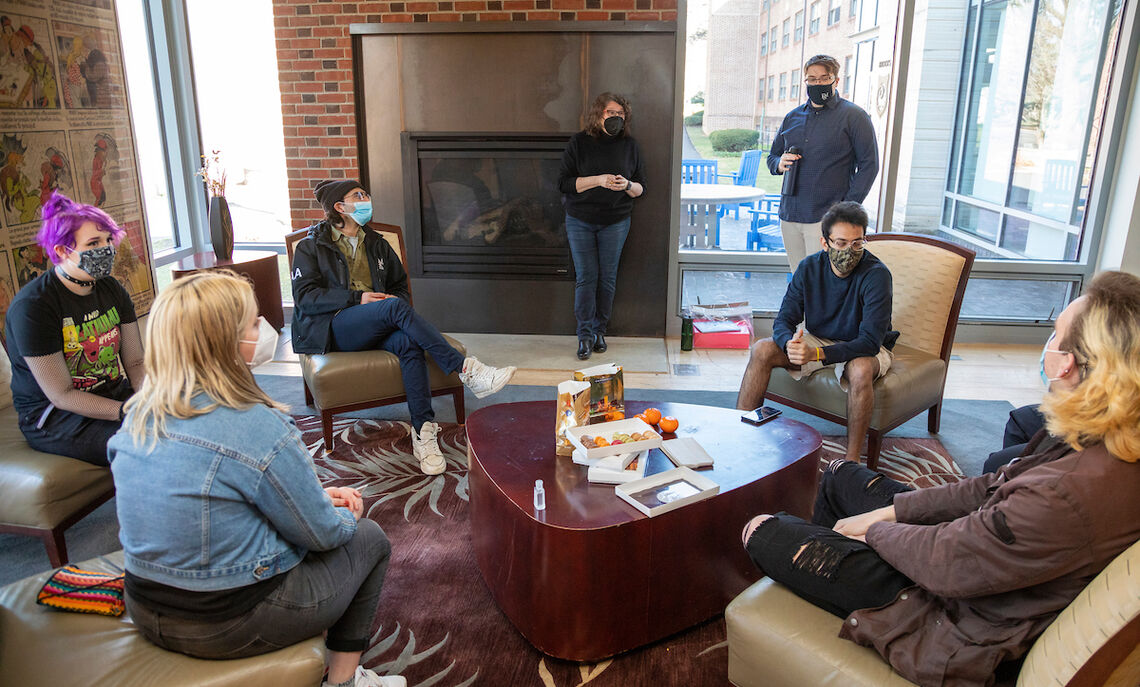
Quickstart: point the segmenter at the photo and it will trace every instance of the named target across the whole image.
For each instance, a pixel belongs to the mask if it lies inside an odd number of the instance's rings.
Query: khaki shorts
[[[787,370],[790,376],[797,381],[804,379],[824,368],[832,368],[843,390],[847,392],[847,380],[843,377],[844,363],[825,364],[821,361],[808,361],[799,370],[791,369]],[[875,357],[879,364],[879,371],[876,379],[880,378],[885,375],[890,368],[893,358],[892,353],[881,346]],[[837,343],[833,340],[816,337],[805,330],[802,341],[810,348],[825,347]]]

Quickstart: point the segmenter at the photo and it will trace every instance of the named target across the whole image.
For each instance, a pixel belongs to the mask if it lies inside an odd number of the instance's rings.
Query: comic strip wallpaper
[[[148,313],[154,294],[148,234],[143,213],[127,97],[125,75],[113,0],[0,0],[0,337],[3,333],[3,317],[15,292],[51,266],[36,240],[42,206],[56,189],[76,200],[98,206],[108,212],[127,232],[117,252],[113,274],[131,294],[138,314]]]

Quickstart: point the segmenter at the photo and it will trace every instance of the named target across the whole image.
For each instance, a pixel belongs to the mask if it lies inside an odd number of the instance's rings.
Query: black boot
[[[588,360],[591,356],[591,352],[592,340],[590,339],[583,338],[579,340],[579,344],[577,354],[578,359],[583,360]]]
[[[602,334],[595,334],[593,345],[593,352],[603,353],[608,349],[607,344]]]

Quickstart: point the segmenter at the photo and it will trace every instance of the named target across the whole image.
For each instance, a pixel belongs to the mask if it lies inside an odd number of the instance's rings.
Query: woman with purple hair
[[[124,286],[110,276],[117,246],[125,232],[103,211],[91,205],[77,203],[56,191],[42,208],[43,224],[36,239],[55,266],[20,289],[7,311],[5,331],[12,370],[11,390],[22,433],[33,448],[44,452],[68,456],[99,465],[107,466],[106,442],[121,427],[124,403],[143,380],[143,349],[133,304]]]

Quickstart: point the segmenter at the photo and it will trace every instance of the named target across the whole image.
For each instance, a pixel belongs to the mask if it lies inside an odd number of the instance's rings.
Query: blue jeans
[[[390,556],[391,546],[385,533],[375,521],[360,519],[354,537],[341,547],[325,552],[310,551],[298,565],[283,574],[284,578],[277,588],[245,615],[223,621],[201,621],[163,615],[127,597],[128,612],[143,636],[160,647],[200,658],[213,659],[231,659],[265,654],[303,641],[327,630],[326,645],[331,651],[350,652],[363,651],[367,646]]]
[[[348,307],[337,313],[332,320],[332,351],[356,351],[381,349],[392,353],[398,357],[413,428],[418,432],[424,422],[434,421],[428,372],[424,351],[428,352],[443,371],[450,373],[462,370],[464,357],[445,340],[437,328],[420,315],[406,301],[393,297],[380,301]]]
[[[588,223],[566,215],[566,227],[569,244],[576,274],[574,312],[577,323],[576,332],[579,338],[590,338],[596,334],[605,335],[611,314],[616,287],[618,266],[624,244],[630,228],[630,217],[610,225],[601,225]]]

